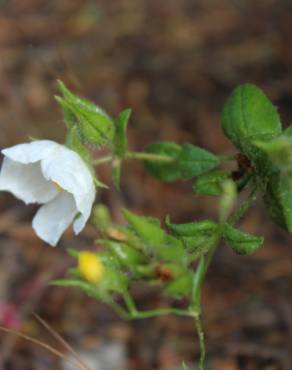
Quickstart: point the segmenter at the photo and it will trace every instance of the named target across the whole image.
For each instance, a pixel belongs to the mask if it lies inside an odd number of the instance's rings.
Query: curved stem
[[[168,314],[174,314],[180,316],[190,316],[194,317],[195,316],[194,312],[182,309],[180,309],[169,307],[147,310],[143,311],[139,311],[136,307],[135,303],[129,292],[126,292],[122,295],[128,310],[129,318],[134,319],[139,319],[155,317]]]

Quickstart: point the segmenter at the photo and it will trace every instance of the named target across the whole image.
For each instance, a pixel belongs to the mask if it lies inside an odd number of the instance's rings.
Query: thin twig
[[[33,313],[34,317],[41,323],[56,340],[63,345],[65,349],[66,349],[71,353],[74,358],[84,369],[85,370],[90,370],[87,366],[80,358],[76,352],[74,350],[58,333],[45,321],[38,315],[35,313]]]
[[[49,352],[60,358],[61,358],[69,363],[74,366],[75,366],[81,370],[87,370],[89,369],[82,366],[78,363],[69,359],[66,355],[54,348],[47,344],[27,335],[15,330],[6,328],[2,326],[0,326],[0,330],[7,333],[12,334],[20,338],[24,339],[41,347],[45,349]]]

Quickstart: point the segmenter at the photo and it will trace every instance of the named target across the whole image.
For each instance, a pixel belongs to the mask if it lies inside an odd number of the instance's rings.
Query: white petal
[[[77,212],[76,205],[74,199],[72,195],[66,192],[61,192],[58,196],[51,201],[41,207],[36,214],[33,219],[32,225],[35,231],[40,238],[45,241],[50,245],[55,246],[63,233],[73,221],[74,218]]]
[[[25,164],[30,163],[34,163],[46,157],[51,153],[57,148],[61,146],[61,145],[55,142],[48,140],[39,140],[28,143],[19,144],[9,148],[3,149],[2,152],[5,156],[17,162]]]
[[[86,164],[77,153],[63,146],[59,145],[58,149],[53,152],[46,158],[41,161],[42,170],[45,177],[55,182],[62,188],[73,195],[75,200],[77,209],[80,213],[80,217],[75,221],[73,227],[76,234],[80,232],[83,228],[90,215],[95,196],[95,188],[93,178]]]
[[[51,182],[45,179],[41,170],[40,162],[28,164],[24,164],[17,162],[5,157],[2,166],[0,174],[0,190],[10,192],[16,197],[27,203],[45,203],[53,198],[57,195],[58,191],[57,187]]]

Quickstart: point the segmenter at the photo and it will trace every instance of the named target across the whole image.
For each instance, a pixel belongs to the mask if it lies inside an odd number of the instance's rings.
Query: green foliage
[[[111,240],[105,240],[99,240],[98,242],[109,249],[112,252],[113,256],[117,258],[119,262],[122,266],[135,271],[135,267],[138,265],[144,264],[145,262],[145,257],[141,252],[137,250],[125,243]]]
[[[182,224],[175,224],[171,223],[169,217],[166,218],[166,223],[167,227],[172,234],[179,237],[181,236],[186,237],[194,237],[198,235],[203,235],[207,236],[216,232],[218,228],[218,225],[212,221],[208,220],[201,221]]]
[[[143,242],[152,246],[155,247],[161,246],[163,244],[165,237],[165,232],[161,229],[159,220],[152,218],[141,216],[136,215],[133,213],[123,208],[123,214],[126,219],[135,231],[140,238],[141,238]]]
[[[83,144],[79,134],[76,126],[72,126],[68,131],[68,133],[66,139],[66,145],[71,149],[78,153],[81,157],[90,167],[92,170],[92,162],[91,155],[89,151],[85,145]]]
[[[144,252],[151,255],[156,257],[158,260],[169,261],[179,261],[182,263],[186,263],[187,257],[183,247],[183,243],[179,240],[173,236],[169,235],[161,228],[160,223],[157,219],[150,218],[136,215],[129,211],[124,209],[123,213],[130,225],[144,244]]]
[[[187,143],[180,146],[174,143],[168,142],[159,142],[161,143],[152,144],[145,150],[149,153],[161,155],[166,155],[172,159],[171,161],[156,161],[147,160],[145,164],[149,172],[155,177],[162,181],[168,182],[172,182],[180,179],[185,180],[198,176],[218,166],[219,164],[219,159],[214,155],[208,151]]]
[[[178,158],[181,151],[181,147],[177,144],[172,142],[162,142],[158,143],[154,143],[147,147],[146,151],[147,153],[156,154],[169,157],[172,161],[145,161],[145,166],[151,175],[155,177],[159,180],[167,182],[172,182],[178,180],[180,177],[180,171],[177,165]]]
[[[223,194],[222,184],[225,180],[229,178],[229,174],[228,173],[224,171],[217,170],[202,175],[197,179],[193,186],[193,191],[197,194],[202,195],[215,196],[219,196]]]
[[[229,224],[225,222],[222,233],[223,239],[229,247],[230,246],[237,254],[249,254],[254,252],[262,245],[264,240],[262,237],[258,237],[250,234],[245,233],[233,227]]]
[[[269,141],[259,141],[255,142],[255,145],[262,150],[268,155],[272,162],[280,171],[290,175],[292,174],[292,136],[290,132],[292,130],[287,129],[283,134]]]
[[[98,147],[104,145],[111,145],[113,139],[115,128],[113,121],[105,111],[91,102],[85,99],[82,99],[71,93],[61,81],[59,81],[59,89],[63,95],[62,97],[58,96],[56,98],[63,110],[65,123],[69,129],[76,127],[83,142],[93,144]]]
[[[292,178],[282,174],[278,171],[271,175],[267,184],[266,190],[264,194],[264,201],[268,211],[271,217],[275,223],[289,231],[292,232]]]
[[[127,127],[131,114],[131,109],[126,109],[120,113],[115,121],[115,126],[116,128],[114,136],[114,153],[118,158],[123,159],[128,149],[127,132]]]
[[[268,140],[278,136],[281,132],[281,124],[279,116],[276,109],[262,91],[261,89],[251,84],[245,84],[236,88],[225,103],[222,115],[222,128],[228,138],[232,141],[234,145],[244,153],[249,155],[249,143],[256,140]]]
[[[164,290],[165,294],[175,298],[179,298],[190,294],[192,289],[192,274],[190,271],[186,271],[183,275],[177,278],[173,281],[171,283],[167,284]]]
[[[201,310],[201,290],[208,267],[218,243],[222,240],[238,254],[249,254],[255,252],[263,243],[263,238],[243,232],[234,226],[252,204],[257,194],[261,193],[268,211],[275,222],[292,232],[292,126],[283,131],[277,110],[260,89],[251,84],[245,84],[236,88],[227,100],[222,113],[222,128],[225,134],[243,155],[236,155],[238,170],[231,172],[230,167],[223,164],[225,156],[218,157],[206,150],[188,143],[181,145],[166,141],[149,145],[144,153],[132,152],[128,149],[127,128],[131,113],[130,109],[122,111],[115,120],[94,104],[73,94],[60,81],[59,86],[63,97],[56,97],[63,109],[65,122],[68,128],[67,145],[78,153],[90,166],[110,162],[114,184],[119,189],[122,163],[130,158],[143,160],[146,168],[151,175],[164,182],[197,178],[193,186],[193,191],[198,195],[219,196],[219,222],[207,220],[178,224],[174,224],[166,217],[166,231],[162,227],[160,221],[154,218],[137,215],[125,209],[123,214],[128,224],[124,226],[114,225],[107,209],[102,206],[94,208],[92,220],[95,226],[99,229],[100,237],[96,242],[101,250],[98,254],[104,272],[101,279],[96,282],[90,275],[82,274],[80,266],[68,270],[68,278],[55,281],[56,285],[77,287],[90,296],[113,305],[116,311],[125,312],[125,306],[130,318],[149,317],[155,313],[167,312],[167,309],[151,310],[145,314],[136,308],[130,294],[131,282],[141,281],[152,286],[160,287],[165,295],[176,298],[188,298],[189,304],[185,310],[171,308],[172,312],[192,316],[196,319],[201,349],[204,348],[201,328],[198,320]],[[111,154],[94,162],[85,143],[93,144],[98,148],[106,144]],[[238,193],[250,187],[251,191],[240,207],[236,208]],[[69,254],[80,261],[78,252],[70,249]],[[203,370],[204,350],[198,367]],[[121,298],[126,304],[119,308]],[[115,301],[113,297],[119,296],[119,300]],[[187,366],[183,363],[183,369],[187,370]],[[87,279],[96,283],[84,281]]]
[[[113,141],[113,156],[114,160],[112,162],[112,176],[115,187],[119,190],[120,186],[120,182],[122,166],[122,161],[125,157],[127,153],[128,149],[127,130],[128,121],[129,121],[131,113],[131,109],[126,109],[120,113],[115,121],[115,131]]]
[[[168,217],[166,223],[168,229],[171,233],[182,241],[186,249],[190,254],[189,260],[193,261],[207,253],[212,247],[218,236],[220,229],[219,225],[213,222],[208,220],[189,223],[183,224],[171,224]]]
[[[255,145],[255,141],[268,141],[276,137],[281,134],[282,130],[280,119],[276,109],[263,92],[262,90],[251,84],[245,84],[236,88],[229,98],[224,106],[222,117],[222,128],[226,135],[240,151],[249,158],[258,176],[262,177],[268,177],[274,168],[266,153]]]
[[[196,176],[202,175],[204,173],[218,166],[220,162],[218,158],[213,154],[204,149],[198,147],[188,143],[182,145],[182,149],[179,156],[178,160],[178,164],[181,174],[181,179],[190,179]]]

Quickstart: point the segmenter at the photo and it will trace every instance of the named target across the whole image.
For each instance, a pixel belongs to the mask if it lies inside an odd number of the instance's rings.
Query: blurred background
[[[220,112],[223,102],[237,84],[248,82],[259,84],[278,107],[285,126],[291,123],[292,111],[292,0],[106,0],[92,1],[86,0],[0,0],[0,147],[5,147],[28,140],[28,136],[63,141],[65,131],[61,112],[54,99],[57,92],[56,80],[61,79],[75,92],[96,102],[114,115],[128,106],[134,110],[128,130],[131,150],[141,150],[151,142],[161,140],[193,143],[220,154],[233,149],[220,130]],[[199,352],[197,339],[190,320],[171,316],[135,322],[124,322],[106,307],[89,299],[78,291],[47,286],[50,280],[61,276],[72,261],[66,254],[66,248],[89,248],[97,234],[90,224],[79,238],[75,238],[69,230],[55,250],[38,240],[31,229],[31,218],[36,210],[35,206],[26,206],[4,192],[0,197],[0,324],[26,333],[61,350],[61,345],[49,335],[31,313],[37,313],[84,357],[93,370],[180,370],[183,358],[194,370]],[[218,251],[209,272],[203,295],[204,315],[208,356],[207,370],[275,370],[292,368],[292,261],[291,236],[274,226],[267,217],[259,201],[257,206],[249,212],[241,226],[247,231],[265,235],[265,247],[254,255],[247,257],[237,256],[223,246]],[[146,174],[142,164],[132,162],[125,165],[121,193],[112,189],[100,191],[98,199],[109,206],[116,221],[123,222],[118,210],[122,205],[162,219],[168,213],[175,222],[184,222],[205,217],[216,217],[217,209],[215,201],[207,197],[195,197],[191,192],[191,181],[163,185]],[[1,333],[0,369],[23,370],[72,369],[63,361],[32,343]],[[140,289],[135,292],[139,307],[157,306],[162,300],[156,291]],[[105,165],[98,174],[101,180],[111,185],[110,171]]]

